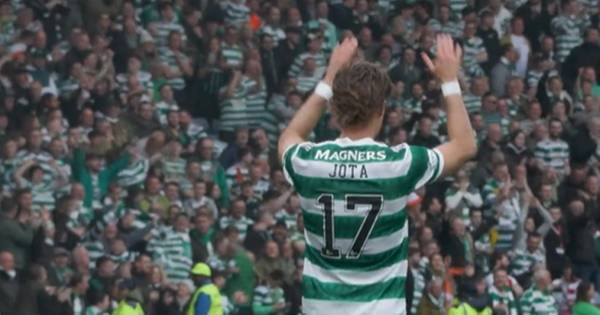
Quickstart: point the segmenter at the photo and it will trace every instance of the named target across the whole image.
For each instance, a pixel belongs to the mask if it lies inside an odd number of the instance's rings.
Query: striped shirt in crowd
[[[220,130],[232,132],[235,131],[238,127],[247,126],[251,123],[246,112],[246,97],[248,93],[247,86],[245,86],[245,80],[243,79],[236,88],[232,96],[223,100],[221,104],[220,123]],[[222,90],[227,89],[227,86],[223,86]]]
[[[278,221],[284,221],[289,232],[292,233],[296,231],[297,227],[297,220],[298,214],[294,213],[291,213],[284,209],[282,209],[275,214],[275,219]]]
[[[189,271],[193,263],[191,241],[188,233],[184,232],[179,232],[169,227],[163,227],[152,230],[153,237],[148,244],[148,251],[152,253],[155,261],[162,265],[165,271],[166,275],[170,282],[177,283],[189,279]]]
[[[463,96],[463,100],[468,113],[470,114],[477,113],[481,112],[482,98],[483,97],[479,96],[469,93],[467,93]]]
[[[505,314],[508,315],[518,315],[518,310],[517,301],[515,297],[510,288],[504,290],[500,290],[495,286],[491,286],[488,290],[488,294],[492,302],[492,307],[495,308],[500,304],[504,304],[508,310]]]
[[[575,302],[576,298],[577,289],[580,283],[580,279],[574,278],[570,281],[563,278],[553,280],[552,286],[554,289],[554,297],[561,308],[561,311],[568,313]]]
[[[344,138],[320,143],[300,143],[288,148],[283,156],[284,172],[286,178],[298,192],[305,224],[306,246],[303,277],[303,305],[305,313],[322,313],[324,309],[330,314],[384,314],[393,309],[401,310],[406,308],[404,289],[407,272],[408,240],[408,228],[406,210],[408,195],[413,191],[436,179],[440,174],[443,167],[443,159],[439,151],[404,144],[391,147],[368,138],[355,141]]]
[[[166,158],[162,160],[162,168],[164,176],[166,181],[176,181],[178,182],[186,176],[186,165],[187,161],[183,158],[179,158],[171,159]]]
[[[518,194],[514,194],[513,196],[502,201],[495,209],[499,214],[498,221],[496,228],[497,233],[497,237],[495,245],[495,250],[506,251],[511,250],[514,246],[515,235],[520,227],[520,216],[521,212]]]
[[[447,23],[443,24],[436,19],[430,19],[428,23],[429,28],[436,33],[444,33],[449,34],[453,37],[458,38],[462,36],[463,31],[463,27],[462,23],[453,21],[448,21]]]
[[[249,228],[254,224],[253,220],[244,216],[238,219],[234,218],[230,216],[224,216],[219,220],[219,225],[222,230],[230,226],[235,226],[239,233],[239,240],[243,241]]]
[[[159,50],[159,59],[165,64],[173,71],[179,71],[180,75],[176,77],[168,78],[167,81],[170,86],[175,90],[179,91],[184,89],[186,84],[182,73],[177,60],[177,55],[179,55],[179,58],[186,60],[189,59],[186,55],[181,52],[177,52],[172,50],[168,48],[164,48]]]
[[[225,131],[233,131],[239,127],[255,127],[260,126],[266,114],[266,87],[263,81],[257,91],[258,82],[246,76],[243,76],[232,97],[224,100],[221,106],[221,129]]]
[[[467,75],[473,77],[480,76],[484,75],[484,72],[476,58],[480,54],[486,52],[482,39],[478,37],[471,37],[473,38],[466,39],[463,44],[463,66]]]
[[[551,25],[552,31],[556,37],[556,58],[558,62],[563,62],[573,48],[579,45],[583,42],[583,33],[586,28],[589,27],[590,23],[588,16],[583,17],[581,16],[570,17],[566,15],[560,15],[552,19]]]
[[[95,306],[88,306],[83,314],[86,315],[106,315],[109,313],[102,311]]]
[[[179,109],[178,105],[176,103],[172,103],[170,104],[164,101],[161,101],[156,103],[154,107],[155,111],[155,116],[161,125],[166,126],[167,124],[167,116],[170,111],[178,111]]]
[[[157,47],[162,48],[168,46],[168,38],[170,33],[175,31],[182,34],[183,40],[185,40],[185,31],[183,27],[180,23],[176,21],[176,17],[171,21],[157,21],[153,23],[155,23],[156,31],[155,40],[156,38]]]
[[[286,122],[280,119],[278,113],[277,106],[287,106],[285,103],[285,98],[281,97],[277,94],[273,94],[267,102],[266,109],[261,120],[261,126],[265,131],[269,140],[270,146],[276,148],[280,133],[282,129],[280,128],[281,124]]]
[[[325,69],[327,62],[326,58],[324,54],[320,52],[316,53],[306,52],[297,56],[294,61],[289,70],[288,75],[290,78],[294,78],[298,76],[302,72],[302,68],[304,64],[305,59],[309,58],[313,58],[316,64],[317,71],[321,73]]]
[[[254,292],[253,301],[253,306],[261,307],[270,306],[281,303],[285,303],[284,293],[282,289],[278,287],[273,288],[268,286],[261,285],[255,288]]]
[[[2,186],[6,190],[13,190],[15,187],[15,183],[13,177],[14,173],[21,163],[21,160],[15,157],[11,159],[2,159],[0,166],[0,177]]]
[[[424,275],[417,269],[410,268],[410,272],[412,273],[414,282],[413,289],[413,298],[411,306],[410,315],[417,315],[417,309],[423,295],[426,285],[426,281]]]
[[[466,0],[449,0],[449,4],[452,14],[456,17],[461,17],[462,15],[462,10],[468,5],[468,1]]]
[[[153,89],[152,75],[150,73],[143,71],[139,71],[137,74],[138,82],[148,91]],[[116,79],[119,89],[122,93],[126,93],[128,90],[128,81],[129,73],[121,73],[116,76]]]
[[[32,195],[32,205],[31,209],[34,211],[41,211],[43,208],[49,211],[53,211],[55,207],[55,198],[54,196],[56,189],[55,183],[51,181],[43,181],[39,183],[33,183],[24,179],[25,183],[20,184],[21,187],[26,188],[30,190]]]
[[[338,34],[336,26],[332,22],[327,19],[317,19],[308,21],[306,27],[310,30],[318,29],[322,30],[323,35],[323,39],[322,50],[325,55],[329,56],[337,44],[338,42]]]
[[[596,0],[579,0],[580,5],[582,5],[582,11],[586,12],[587,14],[591,16],[597,13],[598,13],[598,1]]]
[[[322,77],[322,72],[316,71],[312,74],[308,74],[303,71],[296,78],[297,82],[296,86],[296,90],[302,94],[304,94],[314,89],[321,79]]]
[[[246,5],[244,0],[233,1],[229,0],[230,1],[224,1],[220,4],[225,12],[225,23],[240,26],[247,22],[250,14],[250,9]],[[240,3],[234,3],[238,1]]]
[[[424,99],[424,97],[418,99],[411,96],[410,98],[404,100],[402,105],[403,111],[409,115],[409,116],[414,113],[421,113],[422,111],[422,103]]]
[[[143,158],[137,160],[130,164],[124,169],[120,171],[117,175],[117,182],[119,186],[124,187],[129,187],[141,184],[145,181],[149,168],[150,164],[148,159]]]
[[[544,292],[537,289],[534,284],[533,286],[523,293],[523,295],[520,299],[521,310],[523,315],[559,315],[558,310],[559,311],[557,303],[555,299],[550,292]]]
[[[113,254],[107,255],[118,265],[129,262],[132,262],[135,258],[135,254],[130,252],[126,250],[120,254]]]
[[[237,264],[235,260],[226,258],[219,257],[217,253],[214,253],[208,257],[206,262],[211,268],[211,269],[220,273],[227,274],[228,270],[237,268]]]
[[[241,67],[244,59],[244,53],[241,47],[237,44],[233,45],[229,45],[224,42],[221,47],[221,53],[226,61],[227,65],[231,67]]]
[[[539,265],[545,265],[545,255],[542,250],[538,249],[532,253],[525,249],[516,249],[514,256],[511,260],[511,274],[516,277],[520,276],[533,271],[534,266]]]
[[[569,148],[568,144],[564,141],[559,139],[555,140],[552,140],[548,138],[537,143],[534,152],[535,158],[541,161],[545,167],[551,167],[560,174],[563,174],[568,166],[569,158]]]
[[[537,88],[538,84],[544,73],[543,71],[531,70],[530,69],[527,73],[527,86],[530,88]]]
[[[273,43],[275,47],[278,45],[279,41],[283,40],[287,37],[284,31],[281,27],[269,25],[267,24],[260,28],[259,33],[259,34],[264,35],[262,34],[267,35],[271,37],[272,38],[274,42]]]

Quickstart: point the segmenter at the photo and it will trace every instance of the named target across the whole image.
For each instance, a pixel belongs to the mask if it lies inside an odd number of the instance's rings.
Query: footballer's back
[[[437,178],[443,168],[443,159],[439,151],[405,144],[391,147],[368,138],[357,140],[341,139],[319,143],[303,142],[290,147],[283,155],[284,173],[299,194],[304,221],[306,244],[303,280],[304,299],[303,304],[304,312],[308,314],[318,313],[319,309],[335,310],[335,314],[405,314],[405,279],[407,270],[408,236],[407,214],[405,209],[408,196],[414,190]]]

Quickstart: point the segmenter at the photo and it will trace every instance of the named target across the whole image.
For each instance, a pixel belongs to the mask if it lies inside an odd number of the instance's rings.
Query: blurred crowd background
[[[351,34],[358,38],[361,56],[388,71],[393,84],[379,141],[434,147],[446,140],[446,116],[438,82],[424,68],[420,54],[435,56],[435,34],[450,33],[464,49],[464,59],[460,82],[479,145],[478,156],[453,176],[412,194],[408,209],[411,242],[407,245],[409,314],[446,314],[462,304],[497,314],[600,314],[594,305],[600,301],[593,288],[600,285],[600,102],[600,1],[588,0],[296,0],[1,0],[0,5],[0,315],[40,314],[87,315],[110,314],[122,300],[136,301],[145,314],[182,315],[195,288],[188,273],[195,262],[206,262],[212,269],[214,283],[220,288],[227,314],[300,314],[304,242],[302,210],[297,196],[284,179],[276,150],[277,137],[322,77],[330,53],[340,39]],[[334,118],[326,113],[311,137],[312,141],[332,140],[339,135]]]

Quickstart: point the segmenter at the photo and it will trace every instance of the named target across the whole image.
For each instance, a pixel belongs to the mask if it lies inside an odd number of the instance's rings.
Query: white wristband
[[[441,86],[442,93],[444,96],[457,95],[462,95],[460,86],[458,81],[454,79],[454,81],[443,83]]]
[[[333,93],[332,88],[326,83],[322,81],[320,81],[316,87],[314,93],[329,102],[333,95]]]

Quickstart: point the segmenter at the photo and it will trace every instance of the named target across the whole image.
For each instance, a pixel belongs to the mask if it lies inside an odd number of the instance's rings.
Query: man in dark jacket
[[[596,229],[595,224],[590,218],[589,209],[585,209],[584,201],[576,198],[570,201],[568,205],[568,215],[567,219],[568,233],[568,239],[566,249],[567,256],[572,260],[575,274],[583,280],[589,281],[595,284],[598,277],[597,263],[594,252],[594,234]]]
[[[600,69],[600,32],[595,28],[589,28],[585,31],[584,38],[584,42],[573,49],[565,60],[561,68],[562,78],[565,88],[568,92],[572,93],[580,68],[585,67],[593,67],[596,71],[597,74]]]
[[[540,46],[540,36],[543,34],[550,34],[550,25],[552,17],[548,11],[547,7],[542,0],[530,0],[516,10],[515,15],[522,18],[525,26],[525,34],[531,44],[534,51],[538,50]]]
[[[468,232],[466,233],[465,225],[461,218],[455,217],[449,220],[446,224],[445,231],[442,235],[442,242],[443,254],[451,256],[451,267],[456,269],[458,271],[462,271],[467,264],[473,262],[473,243]]]
[[[17,272],[15,269],[15,262],[13,254],[8,251],[2,251],[0,254],[0,314],[4,315],[15,314],[14,312],[16,304],[18,291],[19,291],[20,281],[17,276]]]
[[[15,202],[11,199],[6,199],[2,201],[2,209],[4,212],[0,218],[0,251],[8,251],[14,256],[15,266],[17,270],[22,270],[28,261],[28,254],[33,240],[34,232],[29,223],[30,219],[30,212],[24,209],[19,210]],[[31,193],[28,191],[20,191],[16,195],[25,198],[31,198]]]
[[[478,30],[477,31],[477,36],[481,38],[483,41],[484,46],[488,55],[488,61],[482,65],[484,69],[489,75],[489,73],[500,57],[501,53],[501,47],[498,32],[494,28],[494,15],[488,10],[484,10],[481,14],[481,22]]]

